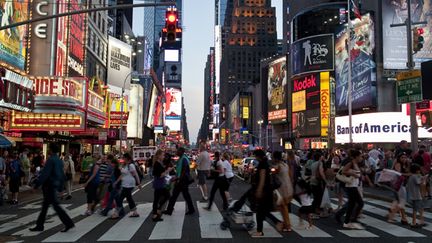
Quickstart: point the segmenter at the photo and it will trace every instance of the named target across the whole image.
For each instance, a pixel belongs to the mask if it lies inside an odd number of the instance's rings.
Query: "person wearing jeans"
[[[228,207],[228,201],[225,192],[228,186],[228,184],[227,180],[225,176],[225,169],[223,165],[223,163],[220,159],[220,153],[216,151],[214,155],[216,163],[216,168],[215,170],[218,174],[212,187],[207,207],[203,207],[205,208],[203,209],[210,210],[213,203],[216,192],[219,188],[219,191],[223,201],[223,208],[225,211]]]
[[[172,194],[167,209],[162,213],[169,215],[171,215],[174,209],[175,204],[180,193],[182,193],[183,197],[187,204],[187,208],[186,215],[191,215],[195,213],[195,211],[189,191],[189,186],[191,183],[190,178],[191,178],[190,174],[189,161],[185,155],[184,157],[185,150],[183,147],[179,147],[177,151],[177,155],[179,158],[176,165],[176,180]]]
[[[362,225],[356,222],[359,215],[363,207],[364,203],[358,188],[360,182],[361,174],[358,162],[359,164],[362,160],[361,152],[357,150],[353,150],[349,152],[351,161],[347,163],[344,167],[342,172],[344,175],[353,177],[352,181],[345,184],[345,188],[346,192],[348,198],[347,209],[344,222],[343,227],[349,229],[354,229],[363,230],[364,228]]]
[[[118,197],[116,202],[117,206],[117,213],[120,215],[113,214],[112,218],[115,219],[125,215],[122,201],[126,198],[131,212],[129,217],[139,217],[139,213],[138,215],[136,205],[132,196],[132,192],[136,185],[141,189],[140,180],[131,156],[130,154],[126,153],[123,155],[124,161],[124,165],[121,171],[121,181],[122,187],[120,197]]]
[[[117,159],[113,158],[111,160],[112,171],[111,176],[111,180],[108,189],[110,193],[108,201],[104,208],[101,212],[101,215],[106,216],[107,216],[108,212],[112,209],[113,203],[117,201],[117,199],[120,195],[121,191],[121,173],[119,163]]]
[[[153,163],[153,179],[154,177],[153,184],[154,192],[153,211],[153,215],[152,220],[156,222],[158,221],[162,221],[162,208],[169,199],[170,193],[167,187],[167,183],[165,178],[169,173],[172,169],[172,167],[165,168],[163,164],[164,156],[164,152],[161,150],[157,150],[153,158],[154,162]]]

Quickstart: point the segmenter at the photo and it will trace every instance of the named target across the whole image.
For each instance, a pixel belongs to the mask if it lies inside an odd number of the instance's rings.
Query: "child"
[[[420,166],[416,164],[412,164],[410,168],[412,175],[409,177],[407,185],[408,199],[409,200],[411,201],[413,210],[412,224],[411,227],[414,228],[421,228],[424,224],[424,220],[423,213],[424,215],[423,203],[421,193],[421,185],[425,183],[425,177],[422,177],[421,172],[421,168]],[[419,218],[420,224],[417,224],[416,220],[417,214],[418,211],[420,216]]]
[[[300,201],[301,205],[302,206],[298,209],[299,225],[299,226],[303,225],[303,217],[307,217],[308,222],[309,224],[307,228],[307,229],[311,229],[313,226],[312,216],[315,211],[312,205],[313,200],[311,196],[312,193],[309,186],[307,182],[303,180],[301,180],[297,183],[296,187],[298,199]]]

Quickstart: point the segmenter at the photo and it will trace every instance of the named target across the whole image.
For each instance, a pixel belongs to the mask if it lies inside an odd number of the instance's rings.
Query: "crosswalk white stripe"
[[[350,237],[355,238],[375,238],[379,237],[379,236],[372,233],[366,230],[337,230],[340,232]]]
[[[282,238],[282,235],[278,233],[278,231],[274,228],[266,221],[264,219],[263,226],[263,230],[264,236],[259,238]],[[256,232],[256,225],[255,225],[254,229],[250,231],[249,232],[250,236],[251,235]],[[245,205],[244,207],[246,210],[250,210],[250,208],[249,207]],[[256,214],[254,212],[254,218],[256,218]]]
[[[48,230],[54,228],[62,223],[60,219],[57,216],[53,215],[53,217],[46,222],[44,226],[44,230]],[[80,206],[69,211],[67,209],[66,212],[69,216],[72,219],[80,215],[84,212],[88,205],[84,204]],[[25,237],[35,236],[40,234],[43,232],[35,232],[29,231],[29,227],[22,230],[14,233],[13,234],[13,235]]]
[[[72,229],[67,232],[59,232],[51,236],[44,240],[42,241],[45,242],[73,242],[77,241],[86,234],[92,230],[105,220],[108,218],[98,214],[94,214],[90,216],[89,216],[75,224],[75,228]]]
[[[320,229],[314,225],[310,230],[307,226],[308,226],[308,222],[304,222],[302,226],[300,223],[300,219],[297,215],[293,214],[290,214],[289,217],[290,217],[291,227],[293,231],[297,233],[301,236],[307,238],[320,237],[324,238],[333,237],[321,229]],[[279,220],[283,220],[283,218],[280,212],[274,212],[273,215],[276,216]]]
[[[26,225],[35,221],[36,221],[37,218],[39,214],[39,212],[34,212],[36,213],[33,213],[24,217],[19,218],[14,220],[10,222],[5,223],[0,225],[0,233],[3,233],[16,228]],[[50,208],[48,211],[47,216],[53,215],[55,211]]]
[[[152,232],[148,240],[152,240],[175,239],[181,239],[186,209],[185,202],[177,202],[175,206],[175,210],[173,212],[171,216],[166,216],[163,221],[157,223]]]
[[[385,221],[377,219],[367,215],[363,215],[363,218],[358,220],[361,222],[372,227],[397,237],[427,237],[424,235],[407,229],[396,225],[394,225]],[[385,210],[378,209],[367,204],[365,204],[363,208],[363,210],[383,216],[382,214],[386,215]],[[336,205],[332,203],[331,206],[335,208]]]
[[[20,209],[26,209],[30,210],[35,209],[41,209],[42,207],[41,203],[30,203],[32,204],[28,204],[24,206],[20,207]],[[60,204],[61,207],[66,208],[72,205],[73,204]]]
[[[2,221],[17,217],[17,214],[0,214],[0,221]]]
[[[199,220],[201,232],[201,238],[221,238],[225,239],[228,238],[232,238],[232,235],[229,229],[223,231],[220,227],[221,222],[223,221],[223,217],[216,206],[217,205],[213,205],[212,210],[208,211],[202,208],[207,206],[207,203],[203,203],[197,202],[197,206],[199,213]]]
[[[128,241],[134,236],[146,219],[152,210],[152,203],[147,203],[145,204],[141,204],[137,206],[137,210],[140,216],[141,217],[133,218],[129,217],[125,217],[118,222],[106,232],[103,236],[98,239],[98,241]]]
[[[399,226],[391,224],[381,220],[376,219],[367,215],[364,215],[364,218],[359,221],[380,230],[397,237],[426,237],[425,235],[415,232]]]
[[[367,202],[375,205],[382,206],[386,208],[391,208],[391,204],[387,202],[377,200],[373,199],[368,199]],[[432,213],[428,212],[424,212],[424,217],[428,219],[432,219]],[[406,207],[405,210],[407,213],[412,214],[413,212],[412,208],[410,208]]]

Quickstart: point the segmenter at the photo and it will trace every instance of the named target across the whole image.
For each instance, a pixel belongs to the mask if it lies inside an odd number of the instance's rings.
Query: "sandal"
[[[283,230],[281,231],[286,232],[292,232],[292,230],[289,226],[288,228],[283,228]]]
[[[139,217],[139,214],[138,213],[134,213],[128,216],[132,218],[135,217]]]
[[[254,238],[259,238],[264,236],[264,233],[262,232],[257,232],[253,233],[251,237]]]

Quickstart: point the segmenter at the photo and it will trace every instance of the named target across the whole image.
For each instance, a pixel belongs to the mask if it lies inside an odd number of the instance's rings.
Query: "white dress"
[[[277,176],[281,183],[281,185],[278,189],[279,192],[283,198],[285,202],[285,203],[289,203],[291,200],[293,196],[293,188],[289,172],[289,166],[285,163],[280,163],[278,164],[279,172]]]

